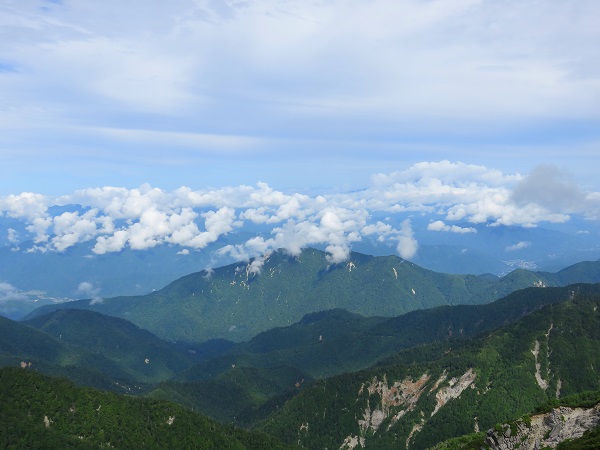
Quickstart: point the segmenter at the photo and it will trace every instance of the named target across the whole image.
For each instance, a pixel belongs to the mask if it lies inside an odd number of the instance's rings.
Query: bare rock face
[[[486,444],[490,446],[492,450],[538,450],[545,447],[555,448],[561,442],[567,439],[578,439],[583,433],[600,425],[600,403],[594,407],[589,409],[561,407],[553,409],[550,413],[533,416],[530,423],[523,420],[503,425],[501,430],[495,429],[487,432]]]
[[[432,416],[438,412],[449,400],[460,397],[463,391],[473,383],[476,377],[473,369],[469,369],[466,373],[461,376],[460,379],[454,378],[451,379],[448,386],[438,390],[436,394],[436,406],[431,415]]]
[[[382,423],[390,414],[392,407],[403,407],[392,419],[392,424],[398,421],[408,411],[414,410],[415,406],[423,392],[426,384],[431,377],[424,373],[419,379],[415,380],[408,378],[402,381],[395,382],[391,387],[388,384],[386,375],[381,381],[375,377],[369,382],[361,387],[359,395],[366,389],[369,395],[379,397],[379,405],[373,408],[369,404],[365,411],[362,419],[358,421],[362,436],[370,429],[375,433]]]
[[[361,417],[357,417],[357,430],[345,438],[341,445],[340,449],[366,448],[366,440],[377,433],[387,433],[409,413],[416,411],[419,415],[420,419],[417,423],[413,423],[412,429],[406,439],[406,448],[409,448],[414,437],[424,429],[430,417],[434,415],[450,401],[459,398],[468,387],[475,388],[476,372],[471,368],[461,375],[448,380],[446,371],[436,380],[432,379],[430,374],[424,373],[418,378],[407,377],[401,381],[389,382],[385,374],[382,379],[374,377],[362,384],[358,392],[359,397],[363,395],[367,397],[367,403]],[[435,396],[436,405],[434,411],[425,413],[418,401],[424,396],[431,395]],[[388,426],[382,426],[385,422]]]

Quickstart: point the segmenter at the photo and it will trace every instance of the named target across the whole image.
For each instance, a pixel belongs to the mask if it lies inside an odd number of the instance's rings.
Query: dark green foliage
[[[291,367],[281,366],[267,369],[239,366],[231,367],[213,379],[190,382],[168,382],[162,383],[154,390],[148,394],[149,397],[176,401],[193,409],[223,422],[234,423],[245,426],[263,416],[280,405],[282,401],[292,396],[310,384],[312,378]]]
[[[32,324],[64,338],[57,339],[25,325],[8,321],[0,338],[0,361],[16,366],[19,357],[33,351],[34,368],[65,376],[72,368],[74,379],[104,387],[119,375],[133,393],[145,393],[155,399],[169,399],[223,421],[256,427],[292,444],[299,442],[307,448],[339,448],[347,437],[364,437],[368,448],[405,448],[410,434],[410,449],[426,448],[448,438],[472,432],[476,421],[482,430],[523,414],[555,397],[560,379],[562,396],[600,388],[600,382],[594,369],[600,365],[600,285],[576,285],[563,288],[530,288],[488,305],[445,306],[392,318],[362,316],[337,309],[309,314],[292,326],[273,329],[234,347],[224,340],[198,345],[170,345],[126,322],[86,311],[63,311],[32,319]],[[400,411],[396,405],[383,406],[381,395],[367,387],[382,383],[393,391],[395,382],[415,383],[425,376],[423,390],[412,409],[405,409],[400,421],[392,418]],[[471,371],[475,376],[473,383],[456,398],[449,398],[439,409],[437,394]],[[186,368],[190,350],[205,361],[180,373],[177,382],[165,382],[151,388],[134,382],[151,376],[162,380]],[[358,421],[375,408],[388,409],[378,429],[360,429]],[[357,268],[333,267],[318,273],[312,283],[317,287],[323,278],[357,276]],[[146,352],[154,352],[150,362],[161,361],[160,372],[147,374],[134,363]],[[247,293],[278,274],[266,265],[261,276],[248,277]],[[171,287],[180,295],[195,294],[196,279],[192,276]],[[536,341],[541,374],[549,386],[545,391],[535,382],[535,360],[532,350]],[[293,259],[278,263],[298,271],[306,261]],[[358,370],[363,370],[313,382],[311,378]],[[456,279],[442,289],[461,290],[464,286]],[[366,267],[375,258],[356,259],[356,267]],[[215,283],[212,288],[227,290],[235,286]],[[86,349],[65,342],[65,332],[73,342],[80,342]],[[170,298],[163,296],[160,301],[168,308]],[[215,312],[219,303],[202,312]],[[378,361],[377,367],[363,368]],[[418,268],[401,263],[413,271]],[[517,272],[515,278],[528,274]]]
[[[469,337],[506,325],[546,305],[568,300],[574,292],[600,294],[600,285],[575,285],[563,288],[528,288],[486,305],[471,305],[447,306],[411,312],[395,318],[367,318],[341,310],[333,310],[310,314],[294,325],[273,329],[259,334],[246,343],[238,344],[224,355],[203,362],[182,373],[179,379],[183,381],[203,380],[212,378],[229,369],[232,364],[267,368],[282,365],[292,365],[316,378],[320,378],[363,369],[390,355],[407,348],[436,341]]]
[[[35,448],[46,449],[114,447],[124,449],[143,448],[254,449],[281,449],[285,447],[269,437],[255,433],[249,433],[236,428],[220,425],[172,403],[153,400],[130,398],[88,388],[78,388],[68,381],[46,377],[28,369],[0,368],[0,448]]]
[[[553,281],[562,285],[566,285],[576,283],[600,283],[600,270],[599,272],[600,261],[584,261],[563,269],[554,274],[540,272],[540,273],[552,279]]]
[[[0,317],[0,366],[18,367],[23,363],[40,372],[54,376],[65,376],[79,384],[128,394],[141,394],[152,388],[147,383],[154,383],[171,378],[198,360],[183,348],[166,342],[124,320],[89,311],[75,310],[60,310],[33,319],[28,323],[45,331]]]
[[[565,406],[573,408],[591,408],[600,402],[600,391],[585,391],[578,394],[574,394],[569,396],[558,399],[551,399],[545,403],[535,408],[534,412],[537,414],[547,413],[554,408],[561,406]]]
[[[313,377],[322,377],[361,369],[370,365],[380,357],[396,350],[388,337],[380,344],[370,330],[387,319],[381,318],[367,318],[341,310],[332,310],[307,315],[299,322],[288,327],[280,327],[261,333],[246,343],[238,344],[225,354],[198,364],[180,375],[180,380],[191,381],[212,378],[227,370],[233,365],[272,368],[284,365],[293,366]]]
[[[481,432],[477,433],[468,434],[454,438],[448,440],[435,446],[435,450],[481,450],[485,442],[486,433]]]
[[[127,390],[133,382],[132,373],[116,362],[97,354],[55,338],[32,327],[0,317],[0,366],[19,366],[22,362],[30,365],[35,369],[53,375],[59,375],[68,376],[80,384],[88,384],[99,387],[120,390],[123,389],[115,385],[115,380],[120,380],[122,386]]]
[[[526,414],[519,419],[504,423],[499,423],[494,426],[493,431],[501,433],[509,427],[513,435],[518,429],[518,422],[524,423],[527,427],[531,427],[532,420],[532,416],[536,415],[550,413],[552,409],[564,406],[572,408],[592,408],[600,403],[600,391],[587,391],[579,394],[573,395],[563,398],[550,400],[542,405],[536,407],[531,414]],[[437,450],[479,450],[483,448],[489,448],[486,444],[486,433],[471,433],[444,441],[435,445],[432,449]],[[565,441],[556,447],[558,449],[575,449],[596,450],[600,448],[600,426],[588,431],[579,439]]]
[[[123,319],[107,316],[95,312],[83,310],[58,310],[45,315],[36,317],[24,323],[47,333],[65,342],[82,347],[91,352],[102,355],[126,368],[136,380],[143,382],[158,382],[171,378],[176,374],[191,366],[195,361],[191,354],[180,348],[161,340],[148,331],[142,329]]]
[[[561,443],[556,447],[556,450],[596,450],[600,449],[600,427],[596,427],[596,428],[588,431],[580,438],[572,440],[568,440]]]
[[[216,337],[240,342],[276,326],[286,326],[296,322],[308,313],[339,308],[367,316],[397,316],[410,311],[444,305],[473,304],[485,304],[502,297],[516,290],[542,283],[548,286],[559,285],[566,279],[573,280],[579,272],[574,269],[569,277],[564,274],[557,278],[547,273],[539,274],[519,269],[500,279],[485,276],[444,274],[430,271],[394,256],[374,257],[352,252],[349,263],[330,265],[325,253],[314,249],[306,249],[297,257],[291,257],[282,251],[274,252],[265,262],[260,273],[251,271],[251,263],[239,263],[216,269],[192,274],[179,279],[163,289],[144,296],[111,298],[94,304],[87,300],[42,307],[29,316],[46,313],[50,310],[67,308],[90,309],[109,315],[123,318],[165,339],[173,341],[202,342]],[[590,278],[587,271],[581,275]]]
[[[592,367],[600,367],[600,295],[589,295],[588,287],[581,286],[578,294],[575,288],[573,300],[552,304],[530,314],[513,324],[474,340],[454,340],[417,347],[400,352],[373,369],[334,377],[316,383],[293,398],[281,409],[261,424],[260,428],[288,442],[300,441],[308,448],[339,448],[347,436],[363,436],[369,449],[405,448],[407,439],[414,426],[423,422],[423,429],[412,434],[410,449],[423,449],[449,438],[473,431],[475,418],[481,430],[490,429],[496,424],[531,412],[536,406],[556,397],[558,379],[562,381],[561,395],[577,394],[589,389],[600,390],[600,380]],[[389,406],[389,414],[376,432],[361,430],[358,422],[364,416],[366,408],[382,408],[381,398],[376,394],[366,395],[360,386],[369,386],[376,380],[385,380],[390,390],[395,382],[415,380],[424,375],[429,376],[427,384],[414,410],[408,410],[395,426],[390,418],[403,408]],[[433,384],[445,371],[447,380],[463,376],[471,368],[476,375],[473,383],[456,398],[449,400],[432,416],[437,394]],[[542,378],[550,385],[544,390],[538,384],[535,377],[536,368],[533,352],[537,340],[539,348],[538,358]],[[448,381],[443,381],[438,389],[448,385]],[[303,424],[308,424],[309,432],[304,431]]]

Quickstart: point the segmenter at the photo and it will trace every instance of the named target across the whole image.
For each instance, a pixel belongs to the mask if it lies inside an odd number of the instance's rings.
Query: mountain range
[[[600,298],[597,294],[549,305],[508,326],[473,340],[455,340],[421,346],[400,352],[370,369],[319,380],[287,402],[260,425],[260,429],[289,442],[299,442],[304,448],[354,448],[362,442],[366,448],[402,448],[424,449],[451,437],[492,428],[495,424],[530,412],[538,405],[551,399],[600,388],[600,381],[596,369],[600,363]]]
[[[17,320],[42,304],[61,302],[88,296],[98,298],[148,294],[189,273],[236,262],[232,256],[224,253],[223,248],[244,243],[253,237],[270,238],[270,229],[256,225],[224,235],[200,251],[173,245],[160,245],[142,250],[126,248],[118,252],[94,253],[94,240],[76,243],[60,251],[49,249],[35,240],[35,236],[23,222],[0,214],[0,314]],[[411,218],[419,248],[411,261],[424,268],[444,273],[481,275],[487,273],[502,276],[517,268],[553,272],[582,260],[597,260],[600,256],[600,249],[596,234],[588,231],[590,225],[574,217],[569,223],[554,228],[551,224],[530,228],[483,224],[457,224],[471,233],[432,232],[428,230],[433,216]],[[353,249],[358,252],[378,256],[397,254],[395,244],[364,236],[362,240],[353,244]],[[51,214],[74,213],[83,214],[86,210],[77,204],[61,207],[51,207]],[[372,219],[391,223],[401,220],[391,213],[384,216],[375,215]],[[10,292],[3,292],[3,283]],[[54,238],[50,232],[49,241]]]
[[[142,296],[89,299],[40,307],[26,318],[53,310],[66,308],[87,309],[126,319],[166,340],[196,343],[218,338],[239,342],[278,326],[286,326],[298,321],[306,314],[337,308],[367,316],[395,316],[416,310],[445,305],[472,304],[484,304],[500,298],[518,289],[535,286],[562,286],[578,282],[600,282],[600,261],[578,263],[555,273],[530,271],[517,269],[503,277],[488,275],[461,275],[433,272],[395,256],[375,257],[353,252],[348,262],[334,265],[329,263],[325,252],[314,249],[307,249],[297,256],[292,256],[283,251],[274,252],[263,260],[253,260],[195,273],[183,277],[155,292]]]
[[[120,394],[151,399],[137,405],[168,405],[162,401],[176,402],[186,409],[173,413],[147,413],[163,422],[193,410],[187,421],[205,421],[198,414],[256,431],[249,442],[241,430],[229,433],[243,444],[222,444],[237,448],[257,448],[252,442],[281,447],[332,448],[479,448],[494,440],[503,441],[509,427],[525,435],[529,418],[547,404],[545,415],[562,405],[563,398],[594,399],[600,383],[596,368],[600,362],[600,284],[586,284],[599,279],[599,262],[583,262],[554,273],[517,270],[503,277],[439,274],[395,257],[374,257],[355,253],[344,265],[329,265],[325,253],[312,249],[296,257],[276,251],[268,259],[235,264],[210,271],[191,274],[148,296],[72,302],[39,308],[22,323],[0,317],[0,366],[22,367],[0,372],[7,381],[21,377],[23,387],[17,397],[33,403],[26,391],[43,382],[48,390],[85,392],[85,399],[104,394],[76,391],[85,385],[113,392],[110,402],[104,396],[96,403],[117,402],[97,429],[85,424],[55,426],[56,433],[45,433],[50,442],[73,443],[74,432],[93,448],[113,442],[126,447],[120,430],[102,442],[104,425],[120,429],[113,416],[136,406]],[[196,299],[207,303],[201,313],[226,325],[233,306],[259,308],[264,320],[262,326],[224,333],[204,328],[196,335],[170,335],[176,327],[171,316],[193,315]],[[70,394],[53,401],[39,397],[40,409],[16,410],[12,417],[29,424],[23,415],[36,418],[29,434],[39,438],[46,428],[45,417],[53,424],[78,422],[67,412],[78,394]],[[126,318],[142,312],[160,326],[150,329],[117,316],[114,311],[130,311]],[[54,378],[38,379],[38,373],[69,378],[81,387],[50,387]],[[570,438],[594,440],[592,418],[585,435],[569,434]],[[286,307],[292,314],[277,327],[270,318],[284,316]],[[17,399],[5,391],[2,404],[14,404]],[[152,429],[160,435],[171,428],[155,424]],[[135,431],[140,424],[137,418],[126,425]],[[302,300],[314,308],[303,313]],[[95,414],[87,405],[83,418]],[[558,422],[542,433],[554,432]],[[155,442],[171,442],[161,435]],[[211,448],[208,441],[197,448]]]

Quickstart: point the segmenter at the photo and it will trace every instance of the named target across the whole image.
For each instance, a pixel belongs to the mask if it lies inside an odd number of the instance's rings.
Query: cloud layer
[[[507,174],[481,166],[443,161],[418,163],[403,171],[375,175],[370,186],[363,190],[325,195],[311,195],[278,191],[261,182],[253,186],[242,185],[217,189],[194,190],[185,186],[170,192],[146,185],[133,189],[114,187],[92,188],[53,198],[30,192],[0,198],[0,215],[23,222],[35,243],[34,251],[63,251],[79,243],[92,241],[95,255],[127,249],[141,250],[171,243],[184,248],[181,254],[202,250],[230,233],[242,230],[250,236],[244,243],[222,246],[218,253],[238,259],[258,257],[281,247],[296,255],[305,247],[317,245],[325,248],[333,264],[347,259],[353,245],[363,239],[374,239],[395,248],[400,256],[410,259],[419,251],[410,217],[427,213],[431,218],[426,230],[434,232],[475,233],[478,225],[508,225],[532,227],[542,222],[564,223],[574,214],[596,220],[600,218],[600,193],[583,191],[564,173],[553,167],[541,166],[527,175]],[[15,242],[16,231],[10,228],[5,231],[9,241]],[[527,243],[521,242],[505,250],[512,251],[525,247]]]
[[[451,157],[510,170],[527,171],[543,160],[594,176],[588,161],[598,158],[600,103],[600,26],[600,5],[596,0],[523,2],[519,0],[331,0],[303,1],[174,0],[167,2],[128,1],[76,2],[37,0],[19,0],[0,3],[0,194],[7,195],[15,185],[21,190],[68,192],[89,185],[138,186],[145,182],[171,189],[202,177],[204,184],[253,184],[257,178],[285,188],[325,183],[352,182],[359,175],[385,170],[391,163],[412,164],[420,159],[437,160]],[[343,164],[344,170],[329,170],[328,163]]]

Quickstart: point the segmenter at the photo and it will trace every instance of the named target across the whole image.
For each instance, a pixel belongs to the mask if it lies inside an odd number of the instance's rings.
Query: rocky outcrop
[[[546,368],[545,379],[542,375],[541,368],[541,363],[539,359],[540,351],[540,343],[537,339],[534,344],[534,347],[531,351],[534,357],[535,361],[535,378],[538,385],[542,390],[547,390],[549,386],[549,381],[551,377],[550,368],[550,341],[549,343],[550,333],[553,328],[552,322],[545,336],[546,340],[546,359],[547,363]],[[556,397],[558,398],[560,394],[560,387],[557,386],[557,392]]]
[[[356,448],[356,447],[360,445],[360,449],[365,447],[365,441],[364,437],[354,436],[348,436],[343,443],[340,448],[340,450],[352,450]]]
[[[473,369],[470,369],[459,378],[452,378],[449,382],[448,386],[439,389],[436,394],[436,406],[431,415],[432,416],[438,412],[449,400],[460,397],[463,391],[472,384],[476,377]]]
[[[408,411],[412,411],[424,390],[426,384],[430,378],[429,374],[424,374],[418,379],[413,381],[410,377],[400,381],[396,382],[390,387],[385,376],[383,380],[379,380],[375,376],[369,383],[362,385],[359,391],[359,396],[366,389],[370,396],[378,396],[380,400],[374,408],[371,408],[369,399],[367,407],[364,412],[362,419],[358,421],[362,436],[370,429],[375,433],[382,423],[390,414],[390,407],[403,407],[392,419],[392,424],[398,420]]]
[[[346,437],[339,449],[365,448],[367,439],[373,435],[390,431],[399,421],[404,420],[406,415],[414,411],[419,414],[418,422],[414,421],[410,432],[405,442],[408,449],[414,437],[424,429],[430,417],[435,414],[451,400],[459,398],[468,387],[475,388],[476,372],[471,368],[459,377],[454,377],[448,380],[448,375],[445,370],[434,383],[430,374],[424,373],[418,378],[407,377],[400,381],[389,383],[386,375],[381,379],[374,377],[370,380],[362,384],[358,392],[358,396],[367,395],[366,407],[357,418],[358,431]],[[436,404],[432,413],[426,413],[419,405],[419,400],[424,396],[434,395]],[[414,415],[410,420],[415,420]]]
[[[486,444],[493,450],[536,450],[546,447],[554,448],[561,442],[567,439],[578,439],[585,432],[596,427],[600,424],[600,403],[594,407],[588,409],[563,407],[555,408],[551,412],[531,417],[531,421],[527,420],[520,420],[489,431],[486,438]]]

